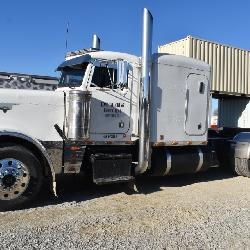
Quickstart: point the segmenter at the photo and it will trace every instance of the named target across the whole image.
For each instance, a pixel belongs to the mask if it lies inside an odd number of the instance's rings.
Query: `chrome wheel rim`
[[[13,158],[6,158],[0,160],[0,200],[11,200],[16,198],[23,194],[27,188],[28,185],[30,180],[30,174],[28,169],[25,165],[25,164],[18,160]]]

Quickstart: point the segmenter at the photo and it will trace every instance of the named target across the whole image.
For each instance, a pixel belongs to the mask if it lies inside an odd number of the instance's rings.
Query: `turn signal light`
[[[165,146],[167,144],[164,142],[157,142],[153,145],[156,146]]]
[[[71,145],[70,150],[75,151],[82,149],[78,146],[72,146]]]
[[[112,141],[106,141],[105,144],[109,145],[113,143]]]

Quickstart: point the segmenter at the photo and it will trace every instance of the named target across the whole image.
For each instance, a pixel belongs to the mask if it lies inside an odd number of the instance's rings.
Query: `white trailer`
[[[28,205],[39,192],[44,178],[49,178],[55,194],[56,192],[56,179],[58,175],[90,173],[95,184],[101,184],[132,181],[139,174],[160,176],[203,171],[217,164],[215,140],[208,139],[208,119],[210,111],[210,66],[204,62],[182,56],[151,52],[152,23],[153,19],[149,11],[144,8],[142,51],[142,57],[116,52],[100,50],[100,39],[94,35],[92,48],[68,53],[64,62],[57,67],[61,74],[58,87],[54,89],[53,84],[45,80],[39,88],[17,88],[22,80],[13,84],[12,78],[1,79],[9,86],[0,89],[0,209],[8,209]],[[249,175],[249,171],[239,172],[243,175]],[[217,134],[216,138],[223,137]],[[35,82],[29,79],[29,83]]]

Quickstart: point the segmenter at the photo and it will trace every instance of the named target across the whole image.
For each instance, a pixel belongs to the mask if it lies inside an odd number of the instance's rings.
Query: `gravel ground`
[[[242,177],[234,177],[218,169],[212,169],[208,173],[193,175],[186,175],[162,178],[139,179],[137,183],[139,193],[127,194],[125,185],[116,185],[97,187],[93,185],[82,184],[82,180],[76,179],[61,180],[60,184],[61,196],[56,200],[48,197],[46,191],[41,195],[40,200],[33,208],[17,211],[0,213],[0,249],[137,249],[250,249],[250,179]]]

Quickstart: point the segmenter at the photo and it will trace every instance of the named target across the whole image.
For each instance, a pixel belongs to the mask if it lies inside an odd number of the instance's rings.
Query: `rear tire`
[[[1,144],[0,147],[0,211],[23,208],[31,204],[31,203],[36,197],[41,189],[43,176],[42,167],[36,156],[30,151],[24,147],[20,145],[12,144]]]
[[[249,160],[244,158],[235,158],[234,168],[234,172],[235,171],[237,175],[239,175],[243,176],[248,177],[250,178],[250,169]]]

